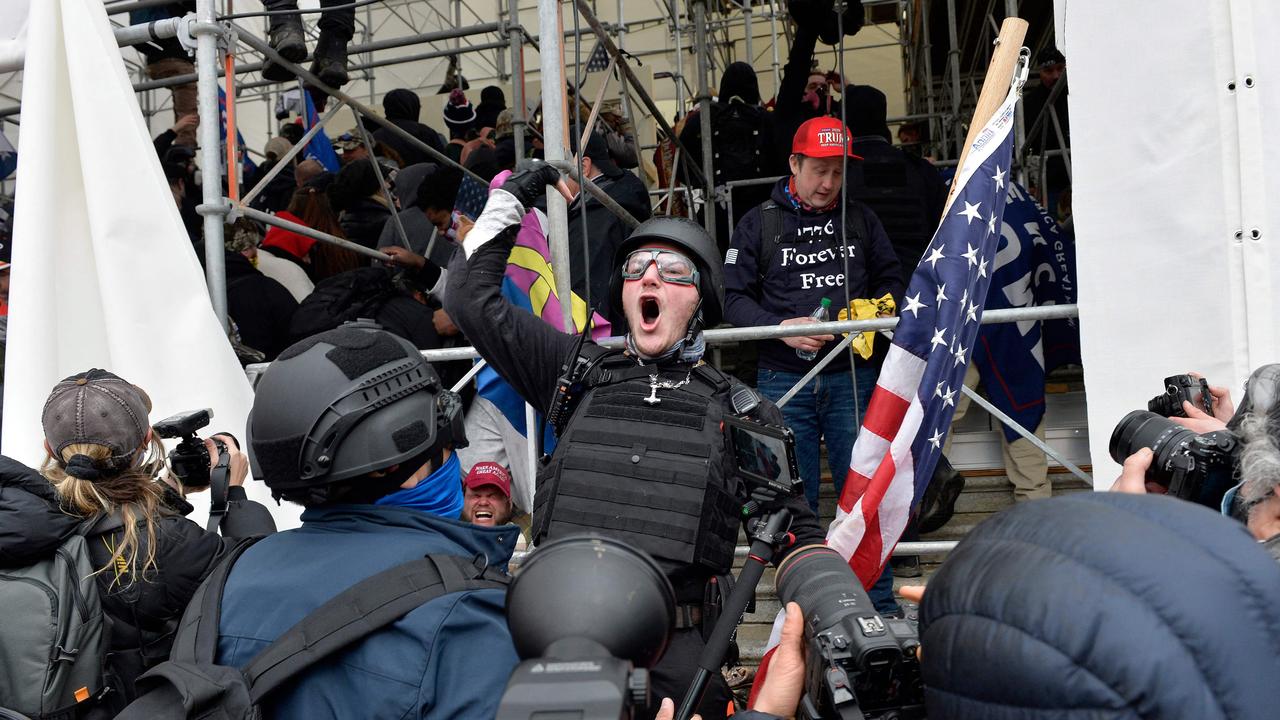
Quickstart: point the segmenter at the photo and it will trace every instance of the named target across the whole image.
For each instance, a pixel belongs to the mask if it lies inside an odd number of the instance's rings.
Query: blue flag
[[[987,309],[1018,308],[1075,303],[1074,241],[1020,185],[1010,182],[1000,241],[993,266],[992,283],[986,299]],[[1079,334],[1075,319],[1048,322],[1030,321],[984,325],[979,333],[973,357],[989,399],[998,408],[1028,430],[1035,430],[1044,414],[1046,372],[1067,363],[1079,363]],[[1004,426],[1005,436],[1010,442],[1021,437],[1014,431]]]
[[[340,168],[339,160],[331,142],[323,128],[309,141],[304,153],[307,159],[313,159],[317,161],[328,171],[332,173],[338,172]],[[313,102],[309,93],[304,91],[302,94],[305,105],[304,122],[304,130],[308,131],[318,123],[319,119]]]
[[[246,145],[242,133],[237,129],[236,141],[241,159],[241,181],[257,171],[257,165],[250,158],[248,154],[244,149]],[[227,118],[226,95],[224,89],[219,85],[220,138],[222,143],[223,154],[225,158]]]

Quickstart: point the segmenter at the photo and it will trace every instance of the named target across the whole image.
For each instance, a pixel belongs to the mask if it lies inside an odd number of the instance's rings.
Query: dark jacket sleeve
[[[862,210],[868,233],[868,240],[865,252],[866,256],[867,284],[872,299],[881,297],[889,292],[897,303],[901,303],[905,289],[901,264],[885,230],[878,218],[870,208],[863,204]]]
[[[506,266],[519,226],[513,225],[477,249],[468,260],[463,252],[455,253],[448,269],[445,309],[453,321],[472,343],[482,357],[536,410],[545,411],[552,396],[561,365],[574,345],[575,336],[561,333],[531,314],[514,306],[500,291]]]
[[[812,66],[812,61],[818,38],[817,30],[805,23],[799,23],[797,27],[784,69],[775,104],[775,110],[780,116],[791,117],[799,114],[799,105],[804,95],[804,91]],[[790,138],[786,138],[787,145],[790,146]]]
[[[224,538],[243,538],[273,534],[277,529],[274,520],[268,509],[260,503],[249,499],[244,488],[240,486],[228,487],[228,510],[221,524],[221,533]]]
[[[0,567],[21,567],[46,557],[74,533],[79,523],[78,519],[61,511],[53,486],[36,471],[11,458],[0,456]]]
[[[171,147],[177,136],[175,131],[171,128],[164,131],[153,140],[153,145],[158,156],[163,160],[166,153]]]
[[[724,269],[725,299],[725,320],[732,325],[742,327],[776,325],[786,318],[765,310],[760,304],[761,292],[761,270],[758,266],[762,244],[762,214],[759,207],[749,211],[735,227]]]
[[[784,506],[790,513],[792,518],[790,530],[797,540],[791,548],[796,549],[809,545],[825,543],[825,532],[801,491],[787,500]],[[763,399],[752,413],[753,418],[762,422],[778,425],[786,425],[781,410],[769,399]],[[784,551],[775,557],[775,566],[790,552]]]

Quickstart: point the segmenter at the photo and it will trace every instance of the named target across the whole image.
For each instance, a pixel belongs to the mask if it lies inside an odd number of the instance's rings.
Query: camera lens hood
[[[615,657],[625,659],[640,667],[651,667],[665,651],[675,614],[675,595],[671,585],[655,561],[646,554],[615,540],[590,533],[558,539],[538,547],[521,566],[510,588],[507,600],[507,621],[519,656],[525,659],[542,656],[553,642],[566,638],[584,638],[600,644]]]

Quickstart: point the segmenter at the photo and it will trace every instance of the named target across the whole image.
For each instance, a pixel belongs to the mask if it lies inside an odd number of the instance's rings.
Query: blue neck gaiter
[[[463,498],[460,465],[457,454],[453,453],[443,465],[413,487],[398,490],[377,500],[375,505],[386,505],[412,509],[450,519],[458,519],[463,507]]]

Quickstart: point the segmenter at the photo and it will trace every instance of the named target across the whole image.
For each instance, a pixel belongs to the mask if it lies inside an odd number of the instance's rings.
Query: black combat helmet
[[[700,279],[699,285],[703,327],[713,327],[722,320],[724,303],[723,260],[715,241],[700,224],[684,218],[662,216],[653,218],[639,225],[626,240],[621,243],[615,253],[613,265],[614,269],[610,291],[612,307],[622,308],[622,284],[621,269],[628,254],[634,250],[654,242],[668,243],[684,250],[695,263]]]
[[[274,361],[258,383],[247,430],[249,456],[256,478],[264,481],[274,496],[310,506],[325,502],[335,485],[404,463],[410,474],[429,458],[437,462],[444,447],[465,447],[459,396],[443,388],[437,374],[413,344],[368,322],[357,322],[315,335],[290,346]]]

